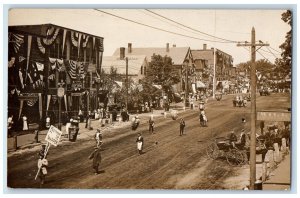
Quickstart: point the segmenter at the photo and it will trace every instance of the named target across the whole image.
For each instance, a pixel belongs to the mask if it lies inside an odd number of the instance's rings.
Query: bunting
[[[40,37],[37,37],[37,42],[38,48],[42,54],[45,54],[45,47],[43,45]]]
[[[53,44],[57,37],[60,30],[60,28],[56,28],[56,30],[53,26],[49,28],[48,27],[47,34],[47,38],[44,38],[42,39],[43,43],[44,44],[48,46]]]
[[[87,35],[83,35],[82,38],[83,39],[82,44],[83,48],[86,48],[89,38],[89,36]]]
[[[28,100],[26,101],[28,106],[32,107],[33,106],[35,105],[38,100],[38,98],[30,100]],[[28,93],[28,96],[36,96],[36,94],[30,93]]]
[[[19,51],[20,46],[24,43],[24,35],[18,34],[16,34],[9,32],[8,37],[9,43],[12,43],[14,51],[16,52],[14,53],[18,53]]]
[[[85,72],[86,72],[85,70],[86,66],[85,68],[85,63],[81,62],[79,62],[71,60],[67,60],[66,62],[65,60],[67,71],[71,79],[77,79],[78,76],[80,78],[83,79],[85,78]]]
[[[22,56],[19,56],[19,62],[21,62],[25,60],[26,58]]]
[[[99,40],[99,44],[98,48],[99,46],[99,51],[102,52],[104,51],[103,40],[103,38],[100,38]]]

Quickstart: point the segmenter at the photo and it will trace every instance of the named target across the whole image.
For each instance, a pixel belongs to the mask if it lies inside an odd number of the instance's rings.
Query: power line
[[[279,51],[275,49],[270,46],[269,46],[271,49],[279,53],[280,54],[283,52],[279,52]]]
[[[235,41],[226,39],[212,35],[209,34],[198,30],[185,25],[181,23],[175,21],[166,17],[156,13],[147,9],[144,9],[147,11],[163,18],[167,20],[172,21],[172,22],[182,26],[184,27],[200,33],[220,40],[228,41],[226,42],[238,43],[238,41]]]
[[[103,11],[102,10],[94,9],[95,10],[99,12],[105,13],[105,14],[113,16],[117,18],[119,18],[123,20],[127,21],[140,25],[154,29],[165,32],[172,34],[194,39],[199,40],[211,42],[215,42],[215,41],[212,40],[202,39],[200,38],[187,35],[178,33],[163,29],[149,25],[135,21],[119,16]],[[227,42],[217,41],[216,42],[221,43],[233,43],[231,42]]]
[[[279,58],[276,56],[275,55],[269,48],[270,47],[267,47],[268,51],[276,58]]]
[[[168,24],[178,28],[185,31],[195,34],[195,33],[194,31],[190,31],[184,28],[180,27],[180,26],[173,23],[166,21],[168,20],[162,21],[160,17],[154,15],[146,12],[143,10],[139,10],[140,12],[156,19],[162,22],[164,22]]]

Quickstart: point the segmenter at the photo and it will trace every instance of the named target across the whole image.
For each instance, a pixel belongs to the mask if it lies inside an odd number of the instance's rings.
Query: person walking
[[[185,124],[185,122],[183,118],[181,118],[180,121],[180,136],[182,136],[184,132]]]
[[[136,140],[138,153],[141,155],[142,153],[144,141],[142,135],[141,137],[141,133],[138,133],[138,136]]]
[[[98,147],[100,147],[101,146],[103,142],[102,141],[102,134],[99,128],[98,128],[95,135],[96,145]]]
[[[149,118],[149,132],[153,134],[154,134],[154,120],[152,116]]]
[[[47,174],[48,161],[47,159],[42,156],[44,155],[39,155],[38,165],[37,163],[38,168],[40,171],[39,170],[40,185],[43,185],[45,183],[45,179]]]
[[[38,175],[40,180],[40,184],[41,186],[45,183],[45,179],[47,174],[48,160],[46,159],[48,152],[47,154],[45,153],[46,147],[47,146],[43,144],[41,149],[38,154],[39,157],[37,165],[38,167]]]
[[[89,158],[91,161],[91,159],[93,160],[92,165],[93,170],[94,168],[95,175],[98,175],[99,173],[99,167],[102,159],[100,149],[100,147],[94,147],[94,151],[90,154]]]

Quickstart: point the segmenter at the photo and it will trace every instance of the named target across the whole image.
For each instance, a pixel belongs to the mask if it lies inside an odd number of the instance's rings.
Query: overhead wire
[[[189,38],[197,40],[212,42],[214,42],[213,40],[204,39],[197,37],[187,35],[167,30],[153,26],[149,25],[139,22],[129,19],[113,14],[102,10],[94,9],[96,11],[101,12],[108,15],[133,23],[150,28],[154,29],[168,33]],[[215,41],[215,42],[222,43],[237,43],[234,41],[235,42],[230,41]]]
[[[267,47],[268,51],[276,58],[279,58],[268,48],[270,47]]]
[[[166,21],[168,20],[163,21],[160,19],[162,18],[155,15],[148,13],[143,10],[139,10],[141,13],[146,14],[146,15],[154,18],[162,22],[164,22],[170,25],[178,28],[185,31],[195,34],[195,33],[194,31],[190,31],[182,27],[180,27],[180,26],[173,23]]]
[[[167,20],[172,21],[172,22],[182,26],[186,28],[190,29],[196,32],[199,32],[200,33],[214,38],[217,39],[225,41],[232,43],[238,43],[238,41],[235,41],[219,37],[209,34],[193,28],[178,22],[166,17],[152,11],[148,9],[144,9],[147,11],[163,18]]]

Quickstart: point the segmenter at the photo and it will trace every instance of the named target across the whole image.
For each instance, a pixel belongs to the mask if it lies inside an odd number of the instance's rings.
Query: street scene
[[[292,14],[292,10],[214,10],[194,9],[188,10],[164,9],[59,9],[11,9],[9,13],[8,40],[8,64],[7,149],[7,188],[75,189],[212,190],[266,190],[291,191],[292,151]],[[249,19],[237,29],[236,24]]]

